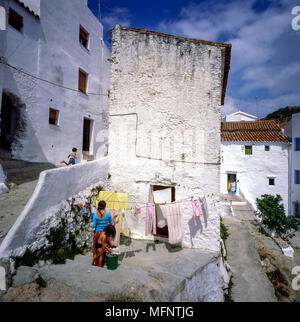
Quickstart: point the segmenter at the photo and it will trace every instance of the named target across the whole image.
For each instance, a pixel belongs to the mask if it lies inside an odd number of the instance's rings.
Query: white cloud
[[[238,111],[238,107],[237,103],[235,99],[229,96],[227,96],[226,99],[224,106],[222,106],[221,111],[222,116],[227,115],[225,114],[230,114],[235,112]]]
[[[116,24],[120,24],[122,26],[130,26],[131,22],[131,16],[130,11],[126,8],[118,7],[114,7],[112,11],[106,14],[105,15],[101,20],[102,23],[106,29],[113,29]]]
[[[271,108],[276,109],[288,105],[300,105],[299,95],[300,73],[300,40],[300,30],[297,34],[291,27],[292,16],[291,11],[292,7],[297,4],[297,0],[276,0],[271,2],[267,10],[254,11],[253,6],[257,1],[253,0],[242,1],[232,0],[225,3],[217,3],[213,1],[206,1],[198,4],[188,3],[181,11],[178,19],[170,21],[162,21],[157,29],[164,32],[195,38],[216,41],[224,41],[232,43],[232,54],[228,96],[223,111],[234,112],[234,104],[244,105],[248,112],[255,114],[255,102],[246,103],[248,98],[256,96],[255,92],[263,90],[266,98],[261,100],[264,104],[264,108],[269,112]],[[234,86],[234,91],[231,87],[231,81]]]
[[[239,110],[258,116],[259,118],[263,118],[275,110],[288,106],[300,106],[299,101],[300,103],[300,93],[296,93],[286,94],[279,96],[271,98],[262,99],[262,100],[258,99],[256,104],[255,98],[251,101],[243,100],[230,97],[226,97],[225,105],[221,109],[222,115],[229,114]]]

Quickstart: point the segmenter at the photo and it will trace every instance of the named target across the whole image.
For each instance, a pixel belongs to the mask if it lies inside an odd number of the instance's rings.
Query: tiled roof
[[[221,135],[222,141],[242,141],[265,142],[283,142],[288,143],[289,141],[288,137],[282,133],[281,129],[277,123],[273,120],[264,120],[262,121],[251,121],[229,122],[222,122],[221,127]]]
[[[122,30],[134,31],[137,32],[146,34],[150,34],[171,38],[173,38],[185,41],[197,43],[200,43],[208,45],[220,47],[225,47],[224,72],[223,83],[222,92],[221,105],[224,105],[226,93],[227,84],[228,80],[228,76],[230,68],[231,56],[231,49],[232,45],[228,43],[225,43],[209,41],[191,38],[189,38],[162,33],[160,32],[152,31],[144,29],[141,29],[133,27],[124,27],[120,26]],[[108,34],[112,35],[113,30],[109,30]]]

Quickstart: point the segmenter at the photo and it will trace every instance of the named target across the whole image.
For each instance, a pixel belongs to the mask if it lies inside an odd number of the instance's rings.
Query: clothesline
[[[193,201],[193,200],[201,198],[202,197],[192,197],[188,199],[183,199],[178,201],[162,203],[146,202],[141,202],[127,201],[109,200],[109,202],[116,202],[120,204],[124,203],[127,204],[134,204],[136,205],[141,204],[146,205],[146,206],[142,206],[137,208],[147,208],[147,203],[148,204],[161,205],[175,204],[180,203],[185,203]],[[118,210],[123,210],[121,209],[115,209]]]

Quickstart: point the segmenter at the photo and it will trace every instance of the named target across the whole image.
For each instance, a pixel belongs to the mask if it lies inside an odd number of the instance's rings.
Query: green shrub
[[[274,231],[280,236],[285,238],[290,237],[294,235],[292,231],[297,229],[300,224],[300,220],[293,216],[286,216],[285,214],[284,207],[282,203],[282,199],[280,195],[272,196],[274,195],[263,194],[260,199],[258,198],[256,199],[258,210],[255,214],[262,219],[262,224],[272,231]]]
[[[37,279],[35,280],[38,285],[43,288],[47,287],[46,286],[46,281],[39,275]]]
[[[222,220],[222,218],[220,218],[220,230],[221,238],[224,240],[226,240],[228,237],[229,236],[228,231]]]

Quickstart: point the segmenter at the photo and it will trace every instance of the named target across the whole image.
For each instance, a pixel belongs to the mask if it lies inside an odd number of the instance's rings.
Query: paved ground
[[[27,182],[19,185],[12,189],[7,193],[0,195],[0,244],[24,208],[31,196],[37,184],[37,180]]]
[[[227,256],[227,260],[232,270],[233,277],[232,279],[233,285],[231,291],[232,299],[236,302],[277,302],[273,285],[268,278],[262,267],[260,258],[256,249],[253,233],[259,229],[255,227],[254,216],[248,206],[233,206],[234,210],[235,216],[227,216],[223,218],[223,222],[228,229],[230,235],[226,241]],[[275,244],[271,246],[277,247]]]
[[[212,252],[205,252],[194,249],[184,249],[171,247],[170,244],[128,240],[120,247],[122,254],[119,260],[119,266],[115,271],[110,271],[106,268],[91,266],[92,253],[76,256],[75,261],[67,260],[67,264],[59,265],[48,265],[34,268],[33,276],[38,272],[47,283],[47,288],[37,291],[35,282],[30,287],[28,278],[29,273],[23,268],[22,277],[18,276],[19,270],[14,279],[14,286],[18,286],[19,288],[10,288],[4,300],[13,301],[26,300],[26,296],[31,292],[31,300],[38,301],[102,301],[111,299],[117,301],[124,299],[139,301],[171,301],[176,294],[180,291],[185,284],[185,279],[189,279],[198,271],[216,258],[220,254]],[[28,284],[20,288],[22,279]]]

